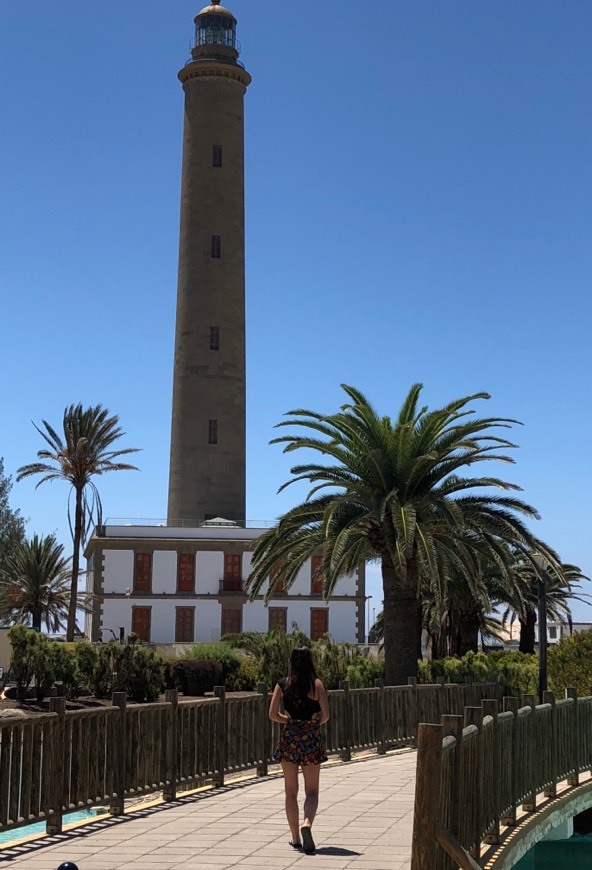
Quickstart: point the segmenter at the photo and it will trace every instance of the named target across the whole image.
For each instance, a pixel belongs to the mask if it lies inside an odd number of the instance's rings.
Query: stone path
[[[241,867],[306,870],[401,870],[410,866],[416,754],[410,750],[380,757],[372,756],[345,764],[340,763],[325,765],[321,774],[321,807],[313,829],[317,847],[316,855],[308,856],[291,849],[283,808],[283,782],[280,776],[242,782],[216,791],[205,791],[170,804],[158,806],[116,819],[106,818],[93,826],[67,832],[61,837],[0,851],[0,865],[30,870],[56,870],[63,861],[74,861],[81,870],[167,870],[174,868],[214,870]]]

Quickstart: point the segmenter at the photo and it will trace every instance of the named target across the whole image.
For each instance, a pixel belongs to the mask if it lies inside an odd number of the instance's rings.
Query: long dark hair
[[[285,693],[296,699],[306,699],[310,694],[315,692],[315,683],[317,676],[311,651],[306,647],[300,647],[294,649],[291,654],[288,667],[288,673],[285,690]]]

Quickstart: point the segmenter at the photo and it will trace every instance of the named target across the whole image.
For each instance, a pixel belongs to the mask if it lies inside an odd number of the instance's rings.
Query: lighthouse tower
[[[244,176],[244,96],[252,78],[239,61],[239,47],[236,36],[237,18],[216,0],[195,18],[195,38],[190,60],[178,74],[185,93],[185,102],[180,237],[168,509],[168,525],[195,525],[219,516],[243,525],[245,519],[246,435]]]

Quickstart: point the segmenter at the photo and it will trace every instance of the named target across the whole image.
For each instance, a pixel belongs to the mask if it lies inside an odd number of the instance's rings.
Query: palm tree
[[[517,581],[512,589],[520,589],[520,594],[498,594],[498,602],[506,607],[502,618],[504,623],[518,618],[520,625],[520,634],[519,651],[529,655],[535,653],[535,629],[537,621],[539,567],[523,558],[522,554],[516,552],[512,569]],[[570,601],[589,601],[590,596],[580,591],[580,581],[589,579],[578,566],[564,563],[546,565],[543,574],[546,591],[546,604],[547,614],[553,621],[566,623],[571,627],[571,618]]]
[[[349,386],[343,387],[350,401],[335,414],[326,416],[309,410],[294,410],[278,426],[297,426],[306,432],[277,438],[271,443],[284,443],[284,453],[303,449],[321,455],[328,464],[311,461],[291,468],[293,478],[280,488],[302,480],[312,485],[307,500],[291,509],[257,540],[248,587],[253,597],[271,580],[265,595],[269,596],[278,582],[289,590],[303,564],[316,552],[323,552],[324,597],[330,597],[341,577],[353,572],[363,560],[380,560],[384,595],[384,640],[386,679],[389,684],[400,684],[416,674],[421,637],[421,586],[428,580],[433,594],[443,601],[446,582],[453,568],[471,578],[478,560],[476,548],[485,546],[503,570],[502,541],[512,542],[518,548],[534,548],[536,542],[520,517],[537,518],[536,510],[512,495],[491,494],[495,490],[510,491],[520,488],[496,477],[463,477],[458,472],[482,461],[512,462],[504,451],[516,446],[496,433],[516,421],[497,418],[477,418],[469,406],[474,400],[490,398],[485,393],[462,398],[434,411],[418,405],[422,386],[413,385],[395,422],[379,415],[361,392]]]
[[[54,633],[60,630],[67,617],[70,585],[70,558],[64,557],[64,547],[56,541],[55,536],[39,537],[35,534],[31,540],[26,540],[18,545],[6,560],[0,575],[0,622],[7,624],[20,623],[31,624],[33,629],[41,630],[43,620],[48,631]]]
[[[110,449],[124,433],[119,426],[119,418],[100,405],[86,408],[79,404],[66,407],[63,418],[63,437],[46,421],[42,420],[43,428],[34,426],[50,448],[38,451],[37,458],[42,461],[21,467],[16,475],[18,481],[30,476],[42,475],[36,487],[47,481],[62,480],[69,482],[75,501],[73,524],[69,500],[68,505],[68,518],[73,540],[73,550],[70,597],[67,630],[67,641],[73,641],[78,603],[78,583],[81,545],[94,520],[98,526],[102,524],[102,507],[100,497],[93,478],[111,471],[128,470],[138,470],[135,466],[115,461],[123,456],[138,452],[136,448],[117,450]]]

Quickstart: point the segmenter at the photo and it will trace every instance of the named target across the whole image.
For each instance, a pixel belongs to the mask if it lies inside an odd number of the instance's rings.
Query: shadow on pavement
[[[362,854],[359,852],[340,847],[328,846],[326,847],[317,847],[314,853],[318,855],[341,856],[358,856]]]

